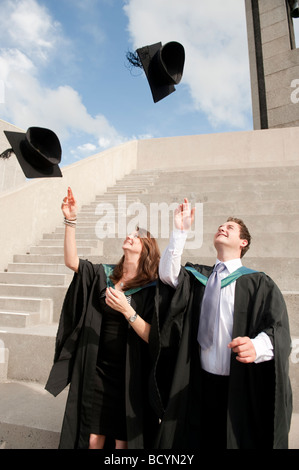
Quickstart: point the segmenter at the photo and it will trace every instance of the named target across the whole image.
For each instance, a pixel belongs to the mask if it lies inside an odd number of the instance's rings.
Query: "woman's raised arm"
[[[77,205],[72,192],[71,188],[68,188],[67,196],[63,200],[61,208],[64,216],[65,229],[64,246],[64,257],[65,265],[69,268],[78,273],[79,263],[79,258],[77,252],[76,240],[75,236],[75,232],[77,217]]]

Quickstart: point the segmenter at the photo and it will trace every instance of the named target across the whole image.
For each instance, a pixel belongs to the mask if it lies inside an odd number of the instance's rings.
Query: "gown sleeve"
[[[54,362],[45,388],[56,397],[68,384],[70,381],[74,354],[77,346],[77,342],[84,320],[88,299],[88,293],[93,283],[99,269],[99,265],[95,265],[88,261],[80,259],[78,273],[74,274],[72,281],[67,291],[63,304],[57,332],[55,345]]]

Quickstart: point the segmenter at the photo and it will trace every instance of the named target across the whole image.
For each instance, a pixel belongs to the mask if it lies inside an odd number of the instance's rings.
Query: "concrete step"
[[[130,187],[133,189],[137,187],[144,188],[142,187],[148,186],[152,184],[152,179],[142,179],[138,177],[132,178],[128,178],[124,177],[123,179],[117,181],[115,185],[111,186],[108,186],[107,191],[114,190],[115,190],[115,188],[121,187],[125,185]]]
[[[27,253],[29,254],[17,254],[13,256],[13,262],[16,263],[22,263],[51,264],[64,264],[64,255],[62,254],[53,254],[49,255],[39,254],[31,254]],[[78,252],[79,257],[85,257],[84,253]]]
[[[222,180],[214,181],[210,179],[206,180],[202,178],[201,180],[190,175],[188,184],[180,178],[169,177],[169,181],[159,181],[152,187],[148,189],[148,193],[165,193],[172,192],[184,195],[181,193],[187,189],[191,192],[214,192],[219,190],[220,192],[241,191],[260,191],[265,192],[272,191],[295,190],[298,188],[297,183],[297,179],[277,180],[259,180],[257,181],[253,178],[239,182],[236,178],[234,184],[232,185],[231,181]]]
[[[64,264],[64,254],[30,254],[22,255],[24,254],[13,255],[13,263],[17,263],[24,264],[28,263],[33,264],[43,264],[50,265],[55,264],[59,265]],[[97,257],[98,258],[102,256],[101,251],[95,250],[89,255],[80,251],[78,252],[78,256],[85,259],[93,258]]]
[[[113,218],[117,221],[119,217],[123,217],[122,218],[128,214],[128,210],[130,206],[126,207],[126,209],[121,213],[117,212],[112,205],[110,209],[109,207],[109,212],[104,212],[101,210],[97,213],[94,212],[96,211],[81,213],[81,222],[82,223],[78,224],[78,228],[83,227],[94,224],[100,219],[104,217],[108,220],[112,218]]]
[[[145,203],[159,203],[171,201],[182,201],[185,196],[197,202],[206,202],[211,201],[215,202],[236,201],[240,202],[253,201],[263,201],[267,204],[267,201],[292,200],[299,200],[299,188],[286,188],[279,190],[271,190],[273,189],[264,190],[258,187],[246,190],[242,189],[221,190],[220,188],[213,190],[209,189],[205,190],[199,186],[181,185],[181,188],[174,188],[170,186],[164,187],[159,190],[147,193],[137,193],[134,201],[130,201],[125,194],[116,193],[120,196],[113,200],[98,201],[82,206],[80,214],[95,210],[99,204],[115,204],[119,201],[126,201],[128,205],[133,204],[138,201],[142,201]]]
[[[78,220],[78,225],[79,227],[81,223],[85,224],[91,222],[93,223],[94,221],[98,220],[98,218],[99,216],[92,211],[88,211],[90,212],[81,212],[80,215],[80,223]]]
[[[129,204],[132,204],[142,196],[147,196],[149,192],[143,193],[140,192],[133,195],[130,195],[132,194],[124,192],[116,192],[112,194],[108,193],[106,193],[96,198],[88,204],[83,205],[81,209],[85,210],[89,207],[93,208],[98,206],[99,205],[108,205],[108,208],[110,204],[116,205],[119,201],[125,201]],[[121,204],[119,204],[119,208],[122,208]],[[81,220],[81,215],[80,218]]]
[[[299,337],[299,318],[298,314],[299,308],[299,291],[282,291],[286,304],[288,311],[290,325],[290,329],[293,336]],[[299,355],[298,357],[298,363],[299,361]],[[298,351],[299,353],[299,348]]]
[[[135,181],[137,180],[144,183],[145,184],[150,184],[154,183],[157,178],[157,176],[153,174],[143,174],[138,172],[137,170],[136,174],[134,169],[134,172],[124,176],[123,179],[118,179],[116,182],[116,186],[124,181]]]
[[[114,201],[104,202],[95,203],[94,205],[91,204],[87,206],[82,207],[80,213],[80,221],[82,221],[88,217],[96,216],[100,214],[102,215],[108,214],[112,212],[117,215],[120,214],[126,214],[128,205],[130,207],[140,201],[141,196],[138,196],[134,201],[130,202],[125,198]]]
[[[271,215],[263,215],[263,217],[258,218],[254,215],[247,215],[244,221],[253,235],[257,232],[266,233],[270,232],[274,233],[281,232],[290,232],[299,231],[299,214],[287,214],[281,214],[278,218],[275,214]],[[98,240],[95,229],[98,222],[102,220],[102,216],[96,214],[92,219],[77,225],[76,232],[76,238],[83,240],[84,238],[89,239],[95,238]],[[227,216],[224,217],[221,215],[210,216],[203,213],[203,229],[205,233],[212,233],[216,232],[217,227],[226,220]],[[61,227],[57,227],[55,233],[47,234],[43,237],[47,239],[60,239],[64,238],[64,228],[62,225]],[[152,216],[150,210],[147,210],[147,227],[151,229],[151,218]],[[116,215],[112,214],[110,219],[115,221],[115,227],[118,228],[118,219]],[[170,213],[170,224],[169,234],[172,229],[172,213]],[[157,220],[161,221],[161,212],[157,218],[155,214],[154,222]],[[135,216],[127,214],[128,221],[132,219]],[[105,220],[109,220],[105,214]]]
[[[49,255],[53,254],[55,255],[64,254],[64,249],[62,245],[60,243],[60,246],[41,246],[43,245],[38,246],[34,246],[30,247],[30,254],[34,254]],[[86,256],[90,254],[96,249],[95,247],[85,246],[80,246],[80,245],[77,247],[79,252],[80,251],[82,255]]]
[[[51,264],[35,263],[31,263],[12,263],[8,264],[7,271],[10,272],[16,272],[39,273],[45,273],[72,274],[72,271],[63,264],[57,264],[53,263]]]
[[[95,232],[94,227],[89,231],[85,229],[76,228],[76,239],[78,244],[82,247],[94,247],[98,248],[101,242],[96,236]],[[60,230],[50,234],[45,234],[43,239],[39,241],[38,245],[41,246],[47,246],[47,245],[63,247],[64,239],[64,231]]]
[[[299,192],[298,188],[293,189],[275,190],[277,191],[270,190],[264,191],[259,188],[254,188],[251,190],[238,190],[222,191],[218,190],[212,191],[203,191],[200,187],[194,188],[188,187],[188,193],[195,201],[204,203],[210,201],[215,202],[236,201],[240,202],[247,201],[261,201],[267,203],[271,201],[298,200],[299,200]],[[168,193],[161,191],[161,193],[155,191],[153,194],[144,195],[140,195],[141,200],[147,199],[152,200],[154,194],[154,200],[158,201],[163,200],[167,200]],[[169,194],[183,195],[180,197],[184,197],[184,192],[177,190],[173,191],[172,188],[169,188]]]
[[[5,284],[17,284],[36,285],[34,286],[40,285],[65,286],[69,281],[68,275],[62,274],[52,274],[48,273],[46,274],[42,273],[7,272],[3,273],[0,273],[0,283]]]
[[[117,192],[115,193],[110,193],[106,192],[103,194],[99,195],[92,201],[89,203],[92,204],[97,204],[103,202],[117,201],[119,199],[119,195],[122,194]],[[136,199],[136,194],[132,194],[128,193],[127,195],[126,193],[126,199],[131,202],[134,202]],[[89,204],[88,204],[86,204],[81,207],[88,206]]]
[[[279,199],[284,199],[284,196],[290,199],[298,199],[298,189],[294,180],[293,182],[286,181],[282,184],[275,186],[274,181],[271,185],[267,185],[249,183],[242,185],[241,184],[231,188],[231,183],[214,184],[201,184],[197,183],[191,184],[178,183],[174,182],[170,184],[158,186],[145,194],[136,195],[136,197],[147,198],[154,197],[158,200],[169,197],[170,194],[174,194],[183,199],[185,197],[185,193],[189,193],[189,198],[200,198],[203,200],[216,198],[215,200],[221,199],[220,195],[223,195],[228,201],[239,196],[243,200],[252,195],[257,199],[263,197],[268,200]],[[94,206],[95,202],[92,203]]]
[[[136,179],[119,181],[115,186],[109,186],[105,194],[112,194],[112,195],[118,192],[122,193],[120,192],[126,191],[133,197],[136,193],[137,192],[146,192],[152,188],[155,184],[155,182],[141,181],[137,178],[134,178]]]
[[[86,235],[90,241],[97,237],[95,235],[95,227],[96,223],[99,218],[98,215],[93,222],[86,220],[85,222],[81,222],[81,224],[77,224],[76,231],[76,240],[79,237],[85,239]],[[65,230],[63,226],[57,226],[55,232],[54,232],[50,234],[46,234],[44,235],[45,239],[54,239],[56,238],[61,239],[61,237],[65,238],[64,237]]]
[[[299,173],[298,167],[293,165],[271,166],[267,165],[267,166],[238,167],[235,165],[232,167],[224,167],[210,169],[200,168],[197,166],[188,166],[188,170],[184,166],[175,168],[149,169],[135,169],[127,176],[134,177],[136,176],[141,177],[146,175],[150,175],[153,177],[160,177],[164,175],[175,174],[175,173],[179,174],[190,173],[194,174],[213,175],[256,175],[281,176],[291,174],[296,171],[298,175]]]
[[[269,189],[283,189],[283,184],[285,184],[285,189],[296,188],[295,180],[298,180],[298,172],[293,174],[283,175],[280,177],[276,176],[258,175],[256,177],[252,175],[223,175],[217,174],[213,175],[197,174],[197,172],[192,173],[184,172],[178,175],[171,173],[160,176],[155,183],[155,185],[148,188],[148,192],[153,192],[156,187],[158,192],[165,187],[167,192],[173,184],[174,189],[178,190],[189,187],[194,189],[217,190],[217,189],[230,191],[241,190],[253,190],[254,188]],[[286,185],[290,183],[290,188]]]
[[[210,216],[219,216],[226,217],[230,216],[239,217],[246,220],[246,217],[253,215],[257,216],[272,215],[291,214],[298,215],[299,200],[289,200],[273,201],[269,200],[252,201],[251,199],[240,201],[224,201],[215,202],[211,201],[203,202],[199,201],[187,192],[183,196],[188,198],[190,202],[194,205],[195,203],[202,204],[203,214],[206,214]],[[159,208],[157,204],[162,203],[174,206],[167,207],[171,212],[177,206],[175,205],[182,202],[182,195],[171,194],[168,198],[159,199],[150,195],[144,195],[134,202],[144,205],[146,210],[149,204],[155,204],[154,209]],[[80,213],[81,221],[84,218],[90,220],[96,220],[99,216],[89,209]],[[132,208],[137,212],[138,207]],[[144,209],[141,205],[138,210]],[[127,204],[125,214],[129,207]],[[115,214],[117,215],[116,209]]]
[[[166,203],[170,205],[171,203],[182,203],[185,196],[192,204],[197,203],[203,203],[206,215],[216,215],[209,209],[217,208],[222,215],[232,210],[240,212],[244,214],[251,214],[246,208],[256,205],[262,213],[268,214],[268,215],[273,213],[269,210],[269,206],[274,204],[282,213],[286,213],[282,209],[285,207],[291,207],[293,212],[298,213],[298,204],[296,207],[295,203],[298,203],[299,198],[289,199],[278,198],[271,192],[266,192],[263,194],[254,194],[249,191],[246,197],[243,192],[222,192],[223,197],[222,198],[218,192],[218,196],[215,195],[215,201],[213,194],[201,194],[200,191],[196,192],[189,191],[187,187],[186,190],[183,194],[173,192],[161,194],[147,194],[139,195],[134,202],[140,202],[145,205],[150,204],[159,204]]]
[[[119,185],[119,186],[115,188],[109,187],[111,188],[107,188],[107,192],[110,194],[116,194],[127,193],[132,195],[136,194],[145,193],[147,192],[147,189],[142,185],[133,185],[133,186],[127,184]]]
[[[51,299],[53,303],[53,321],[57,322],[59,319],[64,298],[69,284],[64,286],[58,285],[54,286],[48,285],[41,285],[37,286],[33,284],[32,285],[20,284],[0,284],[0,296],[15,297],[24,297],[35,298],[38,292],[39,298],[46,299]]]
[[[292,351],[290,356],[289,365],[289,373],[293,394],[293,409],[294,413],[299,413],[299,392],[298,394],[299,386],[299,336],[292,336]],[[298,447],[299,449],[299,440],[297,442]]]
[[[289,179],[294,179],[298,178],[299,174],[298,166],[294,166],[288,167],[282,166],[280,167],[267,167],[245,168],[223,168],[206,170],[197,168],[179,169],[174,170],[170,169],[161,170],[157,170],[156,175],[157,177],[156,184],[162,181],[167,182],[169,178],[174,179],[176,178],[182,181],[187,182],[193,179],[199,180],[201,179],[214,180],[241,181],[248,180],[265,181]],[[130,174],[135,176],[140,175],[139,171],[135,172],[134,171]]]
[[[6,382],[7,380],[8,363],[9,359],[9,352],[8,348],[5,348],[4,342],[0,341],[0,384]],[[0,443],[0,447],[1,449],[1,445]]]
[[[67,390],[63,391],[58,397],[54,397],[44,390],[44,386],[33,382],[17,382],[10,381],[0,384],[0,392],[1,396],[0,407],[0,449],[58,449],[59,441],[67,394]]]
[[[55,345],[55,340],[57,329],[57,323],[53,323],[48,325],[40,324],[27,326],[23,328],[13,327],[1,327],[0,332],[0,341],[3,346],[9,350],[9,360],[8,364],[7,377],[12,380],[24,380],[33,381],[39,383],[45,383],[48,377],[53,362]]]
[[[6,312],[0,309],[0,326],[1,328],[9,326],[10,327],[17,327],[22,328],[28,326],[36,325],[40,323],[40,315],[37,311],[36,313],[32,312],[28,313],[29,312]]]
[[[0,308],[5,309],[9,311],[13,311],[17,309],[21,309],[27,312],[38,312],[44,310],[46,315],[47,315],[46,311],[50,311],[51,307],[51,299],[34,298],[22,297],[13,297],[15,298],[2,296],[0,298]]]
[[[17,327],[21,328],[42,323],[51,323],[53,319],[53,304],[52,299],[17,297],[6,297],[2,296],[0,299],[0,327]]]

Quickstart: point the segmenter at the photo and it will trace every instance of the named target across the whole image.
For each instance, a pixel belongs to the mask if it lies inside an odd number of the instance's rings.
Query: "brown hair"
[[[160,251],[156,239],[151,236],[150,232],[138,227],[136,229],[139,233],[139,237],[142,244],[142,249],[139,260],[136,276],[125,284],[124,291],[135,287],[139,287],[157,279],[158,275],[158,270],[160,258]],[[111,281],[115,284],[120,280],[123,274],[124,254],[119,262],[115,267],[113,273],[110,277]]]
[[[250,246],[251,240],[251,236],[248,229],[244,223],[242,219],[237,218],[233,217],[229,217],[227,220],[227,222],[231,222],[230,221],[234,222],[238,224],[240,228],[240,239],[244,239],[247,240],[248,244],[244,247],[241,250],[241,258],[245,255],[248,250]]]

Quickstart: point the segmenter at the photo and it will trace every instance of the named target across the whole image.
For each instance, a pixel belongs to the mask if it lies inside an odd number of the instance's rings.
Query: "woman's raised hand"
[[[67,192],[67,196],[65,197],[64,198],[61,207],[63,214],[64,215],[66,219],[71,220],[75,219],[77,216],[77,204],[72,192],[71,188],[69,187]]]

